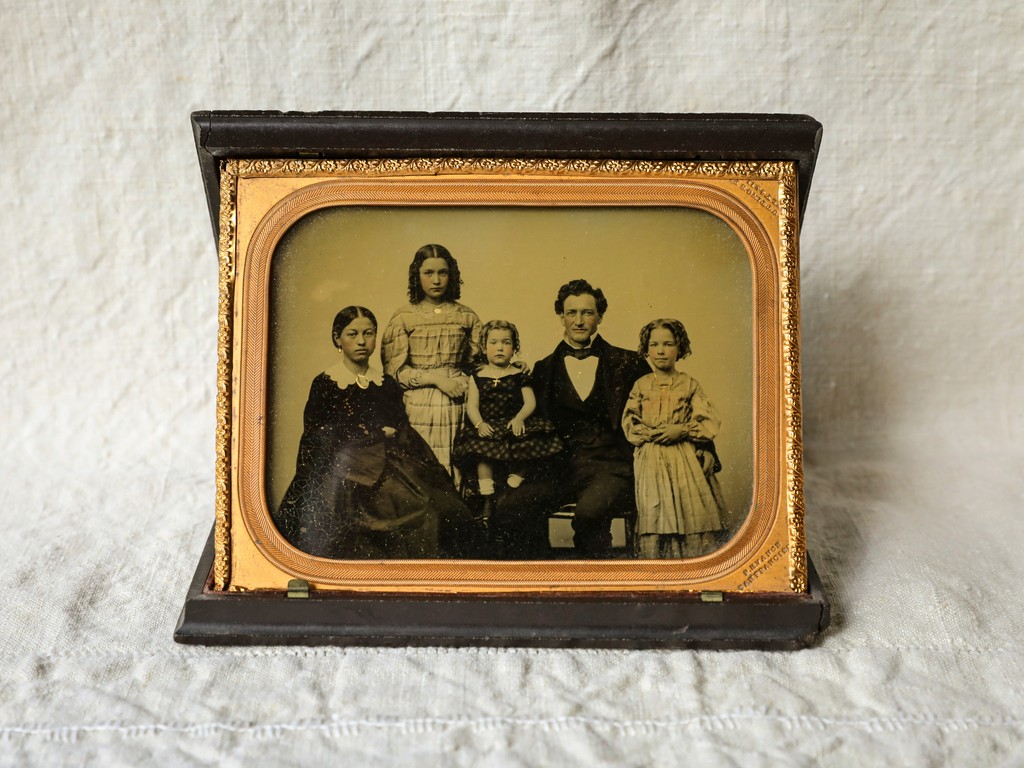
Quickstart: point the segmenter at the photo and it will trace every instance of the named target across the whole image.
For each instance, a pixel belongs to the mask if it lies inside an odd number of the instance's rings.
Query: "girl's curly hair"
[[[472,370],[477,370],[488,363],[486,352],[486,347],[488,335],[492,330],[505,330],[510,333],[513,345],[513,354],[520,352],[520,339],[518,330],[513,323],[503,320],[490,320],[481,327],[479,338],[479,351],[471,362]],[[521,364],[513,361],[512,365],[517,367]]]
[[[505,330],[510,333],[513,346],[513,354],[520,352],[520,340],[519,333],[515,325],[511,322],[499,319],[489,321],[482,326],[480,333],[479,341],[482,353],[486,346],[489,332],[493,330]]]
[[[640,342],[638,350],[641,355],[646,357],[648,353],[648,347],[653,331],[658,328],[669,330],[675,339],[679,353],[677,359],[681,360],[689,356],[692,351],[690,340],[684,326],[679,320],[668,318],[661,318],[653,321],[644,326],[640,333]]]
[[[415,304],[424,300],[425,296],[419,274],[421,266],[428,258],[440,258],[446,261],[449,271],[449,279],[444,299],[454,301],[460,300],[462,280],[457,261],[444,246],[436,244],[428,244],[420,248],[416,253],[409,267],[409,275],[408,294],[410,301]]]

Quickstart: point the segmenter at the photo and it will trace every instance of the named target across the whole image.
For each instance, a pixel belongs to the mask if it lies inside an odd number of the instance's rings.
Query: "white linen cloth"
[[[1024,761],[1023,557],[1024,262],[1021,258],[1024,112],[1020,101],[1022,5],[1004,0],[961,5],[724,2],[708,8],[667,2],[459,3],[145,3],[44,0],[30,9],[2,0],[0,46],[7,56],[2,82],[0,255],[0,509],[0,588],[5,596],[0,631],[0,765],[567,765],[1021,765]],[[833,625],[816,648],[797,653],[484,649],[197,648],[174,645],[170,636],[212,519],[217,269],[213,241],[187,119],[190,110],[231,108],[619,111],[762,111],[810,113],[826,127],[801,243],[808,540],[833,606]]]

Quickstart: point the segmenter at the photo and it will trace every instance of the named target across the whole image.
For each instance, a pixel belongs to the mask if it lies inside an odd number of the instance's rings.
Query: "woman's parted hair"
[[[410,302],[415,304],[421,302],[425,297],[420,278],[419,271],[425,260],[432,258],[440,258],[446,261],[449,271],[449,279],[445,296],[445,300],[458,301],[461,297],[461,290],[462,280],[457,261],[444,246],[436,244],[428,244],[420,248],[416,253],[409,267],[409,275],[408,294]]]
[[[338,312],[334,319],[332,327],[332,339],[336,347],[340,348],[338,340],[346,327],[358,317],[364,317],[370,320],[374,330],[378,330],[378,323],[373,313],[367,308],[360,306],[352,305],[344,308]]]
[[[670,331],[675,339],[679,353],[677,359],[681,360],[690,355],[692,351],[690,340],[684,326],[679,320],[668,318],[661,318],[653,321],[644,326],[640,333],[640,340],[639,351],[642,356],[647,357],[650,338],[655,329],[662,328]]]
[[[561,286],[558,292],[554,305],[555,313],[561,315],[564,309],[564,302],[570,296],[590,295],[594,297],[597,313],[603,316],[607,310],[608,302],[601,289],[595,288],[585,279],[575,279]]]

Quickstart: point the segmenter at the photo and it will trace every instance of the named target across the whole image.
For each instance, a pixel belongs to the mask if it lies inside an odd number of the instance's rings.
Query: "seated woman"
[[[368,364],[376,346],[377,320],[367,308],[349,305],[335,316],[332,337],[343,358],[313,380],[304,414],[304,429],[299,448],[295,476],[273,518],[282,535],[297,548],[311,555],[335,559],[383,558],[398,559],[475,556],[480,550],[483,534],[451,484],[451,480],[423,439],[408,423],[399,384]]]

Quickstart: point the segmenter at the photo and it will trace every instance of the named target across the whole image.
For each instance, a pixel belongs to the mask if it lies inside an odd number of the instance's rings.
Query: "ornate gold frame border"
[[[218,252],[219,270],[217,380],[216,412],[217,424],[215,433],[216,449],[214,549],[215,553],[212,582],[215,590],[226,590],[229,577],[230,558],[231,451],[232,316],[235,275],[235,262],[238,171],[236,162],[229,161],[221,164]]]
[[[237,488],[247,535],[269,561],[284,572],[322,584],[353,588],[370,586],[382,591],[419,586],[437,591],[536,591],[600,589],[667,590],[690,589],[739,569],[763,544],[783,503],[786,514],[790,590],[806,592],[800,402],[796,176],[792,162],[688,163],[498,159],[383,159],[322,161],[229,160],[222,165],[220,228],[220,322],[218,354],[217,509],[213,587],[221,591],[230,585],[232,487]],[[281,538],[270,522],[264,496],[262,415],[266,366],[266,296],[270,257],[281,235],[298,219],[317,208],[346,204],[682,205],[707,210],[726,220],[746,244],[755,277],[755,374],[758,380],[755,414],[755,511],[730,543],[716,553],[690,561],[577,561],[553,563],[450,561],[400,561],[376,563],[325,560],[301,553]],[[332,177],[288,195],[266,215],[250,239],[244,286],[235,286],[237,191],[239,177]],[[699,182],[703,179],[779,181],[777,252],[761,222],[733,195]],[[232,484],[231,429],[238,439],[238,484]],[[241,336],[240,371],[231,370],[236,332]],[[242,395],[235,421],[231,419],[233,380]],[[241,296],[240,328],[232,328],[234,296]],[[777,398],[781,407],[761,407]],[[755,514],[766,506],[776,514]],[[784,492],[772,498],[783,479]],[[558,177],[553,185],[540,177]],[[437,198],[441,184],[448,193]],[[579,177],[576,185],[563,177]]]

